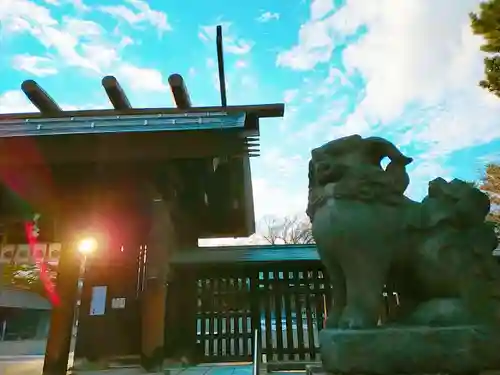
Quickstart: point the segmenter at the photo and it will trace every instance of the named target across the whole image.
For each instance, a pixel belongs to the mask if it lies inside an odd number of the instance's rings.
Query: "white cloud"
[[[246,54],[250,52],[253,46],[253,42],[248,41],[244,39],[236,37],[232,32],[231,23],[225,22],[220,24],[222,27],[223,34],[224,52],[237,55],[242,55]],[[209,25],[205,26],[200,26],[200,30],[198,35],[200,39],[206,42],[215,42],[216,36],[216,29],[217,25]]]
[[[268,148],[262,151],[261,161],[268,170],[272,170],[275,175],[280,178],[285,178],[289,177],[293,174],[304,172],[307,177],[307,162],[300,154],[285,154],[278,148]]]
[[[299,92],[299,90],[297,89],[292,89],[288,90],[284,90],[286,91],[283,93],[283,100],[285,104],[287,104],[293,101],[297,96]]]
[[[262,91],[258,84],[258,73],[254,71],[248,61],[239,56],[237,60],[230,64],[226,62],[225,67],[226,90],[228,101],[232,105],[239,105],[252,104],[262,101]],[[204,76],[209,80],[207,81],[217,93],[220,93],[220,88],[219,77],[216,59],[209,57],[204,60],[206,69]]]
[[[239,68],[244,68],[248,66],[248,63],[246,61],[242,60],[238,60],[235,64],[236,67]]]
[[[132,38],[127,36],[123,36],[120,41],[119,44],[119,49],[123,49],[126,47],[135,43],[133,39]]]
[[[347,136],[353,134],[358,134],[364,136],[368,136],[374,129],[373,125],[368,122],[361,112],[354,112],[353,114],[349,115],[344,124],[340,126],[335,126],[331,128],[330,137],[333,139]],[[339,117],[341,113],[335,110],[331,113],[327,113],[327,118],[334,116]]]
[[[332,136],[374,131],[372,125],[379,123],[383,126],[398,121],[390,131],[394,132],[405,131],[405,140],[428,145],[433,153],[447,154],[459,149],[488,142],[500,137],[500,127],[495,125],[500,109],[500,102],[476,86],[483,72],[483,58],[479,48],[481,39],[471,34],[468,13],[477,9],[480,0],[445,0],[438,2],[427,0],[378,0],[367,2],[363,0],[348,0],[339,10],[331,15],[331,2],[325,1],[321,7],[319,2],[311,3],[311,18],[299,29],[297,45],[279,54],[277,60],[278,65],[298,70],[307,70],[330,61],[333,49],[338,42],[359,33],[362,27],[366,31],[344,50],[342,58],[344,67],[349,75],[359,73],[366,83],[359,104],[344,126],[332,130]],[[404,122],[410,108],[428,118],[415,120],[418,125],[412,127]],[[331,81],[335,80],[345,86],[350,81],[338,68],[333,67]]]
[[[201,247],[226,246],[236,246],[253,245],[257,245],[268,244],[268,242],[260,235],[258,233],[246,238],[226,238],[204,239],[200,239],[197,244]]]
[[[12,113],[35,112],[39,112],[36,108],[26,97],[20,90],[15,90],[11,91],[7,91],[0,95],[0,113]]]
[[[353,134],[367,135],[371,129],[365,120],[356,116],[347,118],[341,125],[338,125],[346,111],[346,101],[342,100],[337,101],[332,101],[332,105],[329,106],[322,111],[320,116],[314,121],[305,125],[300,131],[293,135],[294,138],[302,142],[314,140],[317,142],[326,142],[332,139],[338,138]]]
[[[280,16],[280,14],[279,13],[266,11],[267,12],[263,12],[256,20],[258,22],[265,23],[274,20],[279,20]]]
[[[98,24],[96,22],[80,19],[65,16],[63,19],[64,30],[71,35],[76,38],[82,38],[88,40],[92,40],[101,36],[104,32],[103,28]]]
[[[278,66],[289,67],[298,70],[308,70],[313,68],[319,63],[325,63],[330,61],[335,42],[331,35],[331,28],[327,21],[321,20],[311,20],[301,26],[298,35],[299,43],[287,51],[283,51],[278,54],[276,63]]]
[[[442,160],[428,156],[424,154],[419,157],[417,161],[416,166],[410,173],[411,177],[414,179],[429,181],[436,178],[440,176],[445,179],[450,179],[449,173],[450,173],[449,169],[442,165]]]
[[[219,77],[217,69],[217,64],[214,58],[207,58],[205,61],[205,65],[209,73],[209,76],[212,87],[218,92],[220,92]],[[227,83],[226,81],[226,85],[227,87]]]
[[[47,76],[57,74],[58,72],[57,68],[54,65],[54,61],[50,58],[38,56],[34,56],[27,54],[13,56],[13,66],[15,69],[25,71],[39,77]]]
[[[0,113],[23,113],[38,112],[38,110],[27,98],[21,90],[11,90],[0,94]],[[104,109],[109,107],[109,103],[86,103],[83,105],[74,105],[62,103],[59,103],[61,108],[66,111],[77,110]]]
[[[315,142],[324,134],[328,134],[326,140],[356,133],[363,135],[382,134],[401,146],[411,145],[418,150],[414,164],[410,170],[411,184],[407,195],[418,199],[427,193],[427,181],[440,176],[449,180],[454,171],[447,158],[453,152],[493,141],[500,138],[498,119],[500,112],[500,100],[479,87],[477,83],[483,74],[483,56],[480,50],[481,39],[471,34],[468,13],[476,9],[480,0],[445,0],[438,3],[427,0],[410,0],[402,2],[394,0],[380,0],[369,2],[358,0],[348,0],[345,5],[333,14],[325,8],[323,16],[315,15],[311,5],[311,18],[300,28],[297,44],[278,56],[276,64],[297,70],[309,70],[331,62],[331,53],[339,42],[358,35],[343,51],[341,64],[330,67],[329,74],[312,94],[306,89],[300,89],[303,96],[316,103],[321,96],[330,99],[338,86],[351,91],[348,100],[357,102],[354,110],[340,126],[329,125],[345,115],[346,106],[331,105],[330,110],[322,109],[319,115],[296,135],[304,145],[308,135],[315,134]],[[352,78],[359,75],[364,79],[364,86],[353,87]]]
[[[152,10],[146,1],[138,0],[125,0],[125,2],[131,5],[134,10],[124,5],[108,6],[100,6],[98,9],[103,12],[108,14],[120,20],[125,21],[131,25],[135,26],[139,26],[142,24],[148,24],[156,28],[161,33],[172,30],[170,23],[168,21],[168,17],[166,13],[160,11]]]
[[[477,87],[469,92],[471,95],[458,96],[448,99],[445,105],[435,112],[433,117],[423,126],[417,130],[413,130],[413,141],[419,141],[432,144],[442,152],[447,153],[464,148],[469,147],[475,144],[488,142],[500,136],[500,130],[497,125],[498,116],[500,113],[500,102],[495,103],[495,107],[491,107],[487,101],[482,101],[481,96],[489,94]]]
[[[49,9],[27,0],[4,0],[0,2],[0,26],[3,32],[13,32],[34,31],[35,28],[42,28],[57,26],[57,21],[51,17]]]
[[[135,89],[155,91],[165,91],[166,87],[160,72],[156,70],[132,65],[123,60],[120,55],[120,49],[131,43],[131,39],[125,36],[120,36],[120,43],[110,39],[108,35],[101,25],[92,21],[69,17],[64,17],[59,21],[52,16],[49,9],[26,0],[5,0],[0,3],[0,24],[4,32],[8,32],[14,36],[19,33],[28,33],[38,40],[49,51],[54,50],[56,55],[52,60],[58,60],[58,66],[77,67],[99,75],[113,74],[118,73]],[[25,56],[16,58],[14,62],[18,69],[22,69],[36,75],[46,75],[53,72],[54,67],[46,66],[40,67],[41,63],[48,64],[48,57],[29,58]],[[141,17],[160,27],[166,27],[162,20],[162,16],[149,9],[147,5],[138,0],[127,1],[141,11]]]
[[[81,47],[82,55],[91,62],[94,67],[95,65],[95,70],[101,74],[110,74],[119,67],[120,57],[117,50],[112,47],[105,44],[97,43],[89,44],[83,44]]]
[[[334,7],[333,0],[313,0],[311,3],[311,7],[310,11],[311,15],[311,19],[316,20],[324,18],[326,16],[334,10]]]
[[[82,0],[41,0],[44,2],[49,5],[56,6],[60,6],[64,4],[69,3],[74,6],[77,10],[82,11],[89,11],[90,7],[84,4]]]
[[[414,168],[409,168],[410,184],[406,192],[407,196],[413,199],[418,200],[427,195],[428,189],[428,182],[438,177],[444,178],[446,180],[452,180],[451,172],[444,164],[443,157],[430,151],[420,155],[414,162]]]
[[[26,0],[4,0],[0,6],[0,22],[3,28],[3,31],[11,34],[24,33],[29,33],[48,49],[54,49],[62,60],[66,65],[78,67],[99,72],[99,66],[94,63],[93,56],[85,56],[77,50],[82,41],[95,41],[99,35],[100,31],[100,26],[92,21],[84,21],[65,17],[61,23],[51,16],[49,9],[38,5]]]
[[[313,68],[319,63],[325,63],[330,61],[334,47],[343,40],[333,33],[331,17],[326,18],[334,9],[333,0],[312,0],[310,7],[310,19],[300,27],[298,34],[298,43],[288,50],[279,52],[276,62],[277,66],[288,67],[297,70],[308,70]]]
[[[491,163],[499,163],[500,161],[500,151],[496,151],[482,156],[477,159],[477,162],[483,169],[484,165]]]
[[[307,186],[307,180],[298,186],[291,186],[280,183],[276,177],[271,180],[255,177],[253,177],[253,189],[255,200],[255,205],[256,220],[259,220],[266,216],[285,216],[296,215],[297,213],[304,212],[307,206],[307,199],[308,195]],[[307,177],[307,169],[305,172]]]
[[[406,105],[416,101],[428,105],[436,102],[448,94],[450,89],[461,89],[468,85],[475,86],[475,80],[470,78],[481,72],[481,57],[479,51],[479,38],[473,37],[470,31],[468,12],[473,9],[476,2],[471,0],[433,2],[429,0],[423,1],[412,0],[404,2],[382,1],[375,7],[367,7],[355,0],[350,2],[330,19],[332,24],[338,32],[349,32],[353,25],[345,25],[344,20],[349,19],[352,24],[360,26],[365,22],[368,31],[359,41],[348,47],[344,53],[344,62],[348,69],[360,71],[366,81],[366,96],[361,105],[363,111],[373,118],[388,121],[394,119],[405,110]]]
[[[163,77],[161,73],[155,69],[139,68],[131,64],[123,63],[120,66],[116,75],[118,79],[123,77],[128,83],[133,90],[165,92],[169,90],[169,86],[163,82]]]
[[[298,107],[285,102],[286,106],[286,108],[284,116],[279,122],[278,128],[281,133],[285,133],[289,128],[295,121],[299,112]],[[288,132],[287,135],[289,134]]]
[[[84,3],[83,0],[69,0],[77,10],[82,11],[89,11],[91,8]]]
[[[216,62],[215,61],[213,58],[207,58],[206,60],[206,64],[207,68],[214,68],[216,66]]]
[[[349,70],[359,70],[367,80],[367,101],[373,101],[372,107],[378,107],[380,111],[386,111],[386,103],[390,103],[399,108],[410,99],[434,98],[447,87],[456,85],[455,72],[464,72],[478,57],[478,38],[472,37],[469,28],[468,11],[473,10],[478,0],[443,1],[438,4],[429,0],[410,0],[403,2],[392,0],[379,0],[368,3],[361,0],[350,0],[334,14],[324,19],[316,14],[318,0],[311,4],[311,19],[304,24],[299,31],[299,43],[278,56],[278,64],[298,69],[309,69],[320,63],[329,61],[336,37],[342,39],[347,35],[355,33],[363,25],[369,31],[356,43],[351,44],[344,54],[344,62]],[[377,100],[380,95],[371,95],[369,91],[378,91],[382,85],[387,93]],[[468,69],[468,77],[478,71]]]
[[[348,86],[352,86],[352,85],[348,78],[341,70],[336,67],[333,66],[329,68],[329,70],[328,75],[324,83],[329,86],[334,85]]]

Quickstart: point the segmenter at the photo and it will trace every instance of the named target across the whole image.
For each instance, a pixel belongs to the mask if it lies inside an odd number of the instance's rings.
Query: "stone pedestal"
[[[320,332],[321,357],[324,371],[328,373],[361,374],[406,374],[443,373],[454,374],[477,373],[484,371],[500,369],[500,328],[469,326],[454,327],[400,327],[382,328],[367,330],[340,330],[326,329]]]

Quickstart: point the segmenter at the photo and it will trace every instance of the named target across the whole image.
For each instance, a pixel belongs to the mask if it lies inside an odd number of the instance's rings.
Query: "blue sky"
[[[223,24],[229,104],[287,103],[285,118],[261,121],[261,157],[252,164],[257,220],[266,215],[287,215],[303,212],[307,198],[307,165],[310,149],[336,137],[357,133],[387,137],[416,159],[410,169],[412,181],[407,195],[418,200],[425,194],[427,181],[438,176],[477,179],[485,162],[498,160],[500,141],[500,101],[476,86],[482,75],[482,56],[479,52],[480,39],[470,34],[467,13],[479,6],[477,0],[357,0],[335,1],[330,0],[298,1],[283,0],[242,2],[223,0],[208,2],[197,0],[178,2],[162,0],[1,0],[0,5],[0,113],[33,110],[18,88],[24,79],[35,79],[65,108],[111,107],[99,82],[104,75],[115,75],[129,94],[132,105],[148,107],[173,105],[166,81],[170,73],[180,73],[185,77],[194,105],[219,105],[215,44],[215,25]]]

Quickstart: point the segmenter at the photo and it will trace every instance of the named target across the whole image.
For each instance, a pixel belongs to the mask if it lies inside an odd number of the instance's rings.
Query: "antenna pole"
[[[227,107],[226,87],[224,67],[223,46],[222,30],[222,26],[218,25],[216,29],[217,58],[218,62],[218,69],[220,89],[221,101],[221,107]]]

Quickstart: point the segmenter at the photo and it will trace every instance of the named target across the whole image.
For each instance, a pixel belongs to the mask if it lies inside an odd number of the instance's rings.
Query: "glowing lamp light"
[[[97,250],[98,244],[97,239],[90,237],[86,238],[84,238],[79,241],[77,245],[77,248],[79,252],[83,255],[89,255],[93,253]]]

